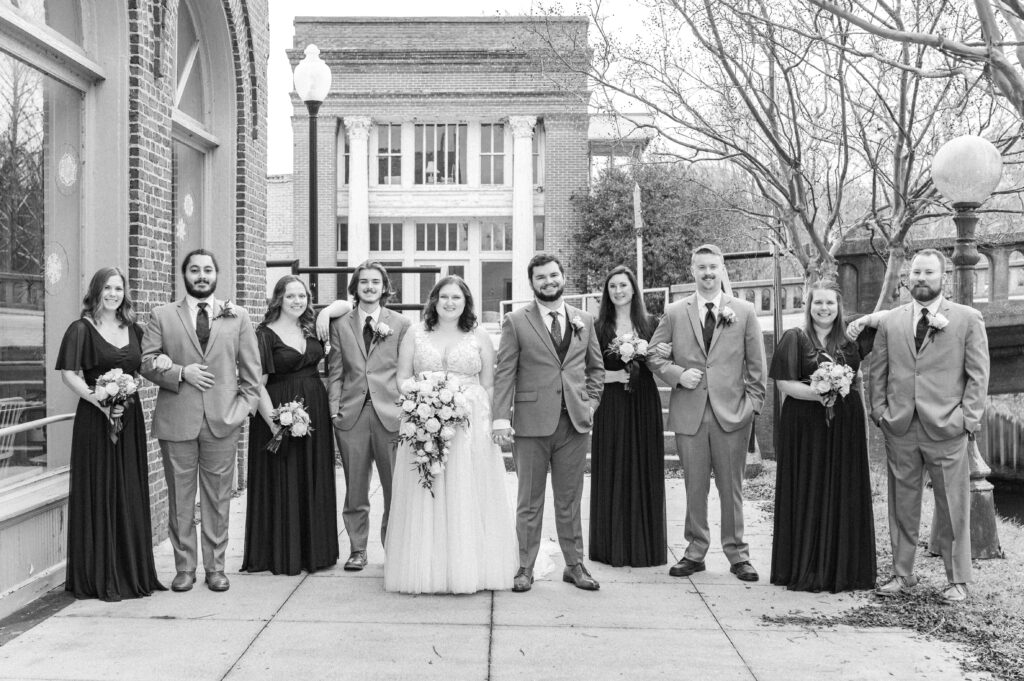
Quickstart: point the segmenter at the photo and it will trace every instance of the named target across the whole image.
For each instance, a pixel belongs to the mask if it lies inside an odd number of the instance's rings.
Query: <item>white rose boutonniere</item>
[[[237,316],[237,307],[229,300],[223,303],[220,311],[217,315],[213,317],[214,320],[222,318],[233,318]]]
[[[936,313],[931,315],[928,321],[928,326],[933,334],[941,331],[949,324],[949,320],[945,316],[940,313]]]
[[[585,327],[585,325],[581,317],[577,314],[572,317],[570,323],[577,338],[579,338],[582,332]]]
[[[393,335],[393,330],[385,323],[379,322],[374,330],[373,337],[375,341],[382,342],[392,335]]]
[[[723,307],[719,317],[718,326],[725,326],[732,325],[736,320],[736,314],[732,308],[728,307]]]

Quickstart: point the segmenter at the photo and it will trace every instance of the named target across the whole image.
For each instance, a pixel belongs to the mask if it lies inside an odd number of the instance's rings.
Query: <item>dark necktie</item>
[[[367,315],[365,321],[362,333],[366,352],[369,353],[373,338],[374,331],[372,324],[372,316]]]
[[[703,339],[706,351],[710,351],[710,346],[713,336],[716,320],[714,312],[714,303],[709,302],[705,304],[707,309],[702,330]]]
[[[929,326],[928,321],[928,308],[922,308],[922,312],[916,326],[915,341],[915,348],[919,351],[927,334]]]
[[[557,349],[562,343],[562,332],[559,320],[559,314],[556,312],[549,312],[551,319],[550,333],[555,346]]]
[[[198,310],[196,322],[196,334],[202,349],[205,353],[210,334],[210,320],[207,310],[208,304],[201,301],[198,305]]]

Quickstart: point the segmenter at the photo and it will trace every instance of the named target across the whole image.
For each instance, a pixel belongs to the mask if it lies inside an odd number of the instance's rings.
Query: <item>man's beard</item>
[[[197,290],[189,280],[185,279],[184,283],[187,293],[194,298],[201,299],[201,300],[212,296],[216,288],[217,282],[215,278],[213,281],[206,280],[209,286],[208,292],[202,292]]]
[[[541,290],[534,288],[534,292],[537,299],[543,302],[552,302],[556,301],[562,297],[564,290],[564,285],[558,287],[556,292],[552,294],[550,293],[546,293]]]
[[[940,290],[933,288],[926,284],[915,284],[910,291],[912,297],[919,302],[929,302],[935,299],[940,294]]]

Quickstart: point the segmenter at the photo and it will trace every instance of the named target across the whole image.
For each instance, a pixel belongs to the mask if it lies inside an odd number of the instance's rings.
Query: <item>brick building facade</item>
[[[0,178],[6,197],[15,192],[26,210],[0,216],[0,427],[22,424],[23,429],[0,441],[0,617],[63,579],[64,535],[71,443],[71,420],[76,400],[53,369],[64,329],[78,316],[85,287],[96,269],[114,264],[125,269],[142,324],[151,308],[181,295],[180,261],[185,252],[201,246],[217,253],[221,266],[217,295],[247,306],[257,318],[265,304],[266,160],[266,70],[269,45],[267,0],[82,0],[78,2],[0,3],[0,124],[9,133],[0,144]],[[166,535],[166,489],[156,441],[148,441],[154,537]],[[148,423],[156,393],[151,386],[141,394]]]
[[[557,64],[539,33],[554,22],[555,48],[567,60],[588,60],[586,18],[537,19],[527,18],[375,18],[301,17],[295,20],[294,49],[288,53],[294,67],[307,45],[315,44],[334,75],[330,93],[319,111],[317,161],[318,260],[320,265],[355,264],[371,257],[387,264],[436,265],[466,278],[485,322],[497,322],[500,300],[532,298],[526,275],[526,262],[537,249],[555,253],[568,262],[571,236],[579,219],[570,203],[571,194],[588,189],[588,92],[585,78]],[[294,96],[294,256],[308,263],[309,161],[309,120],[305,105]],[[421,303],[433,282],[434,275],[405,275],[399,283],[401,303]],[[319,302],[332,300],[344,284],[344,278],[320,277]]]

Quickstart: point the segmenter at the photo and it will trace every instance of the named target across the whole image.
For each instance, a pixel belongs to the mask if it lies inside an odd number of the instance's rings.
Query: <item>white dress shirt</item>
[[[712,303],[713,305],[712,311],[715,315],[716,320],[719,318],[721,310],[720,306],[722,294],[718,293],[713,299],[706,299],[697,292],[697,298],[699,305],[699,314],[702,324],[707,311],[706,303]]]

